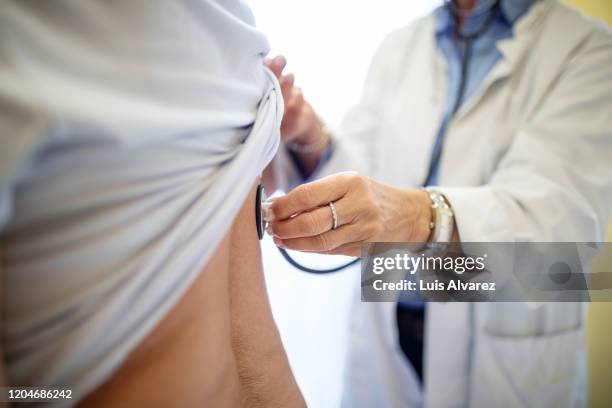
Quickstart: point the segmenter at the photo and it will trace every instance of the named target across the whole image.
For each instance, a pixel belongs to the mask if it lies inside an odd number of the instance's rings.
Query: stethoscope
[[[357,258],[348,262],[332,268],[321,269],[311,268],[301,264],[293,258],[289,254],[285,249],[278,247],[277,248],[285,260],[294,267],[304,272],[315,274],[326,274],[340,271],[359,262],[360,258]],[[262,240],[264,236],[264,232],[266,228],[265,214],[265,210],[267,203],[267,199],[263,185],[259,184],[256,193],[256,208],[255,212],[257,231],[259,240]]]
[[[472,46],[474,41],[487,30],[494,18],[500,4],[500,0],[480,1],[475,8],[468,12],[464,11],[457,7],[456,1],[449,0],[445,0],[445,6],[453,19],[453,25],[456,38],[464,43],[464,48],[462,58],[460,80],[457,95],[450,112],[451,117],[456,114],[465,96],[466,88],[469,72],[469,65],[471,58]],[[466,19],[477,17],[486,14],[488,15],[478,28],[471,33],[467,33],[463,32],[460,26],[459,21],[462,16]],[[435,168],[435,163],[439,162],[443,151],[442,146],[433,152],[430,162],[429,170],[425,179],[423,186],[429,185]]]
[[[472,45],[475,39],[485,32],[491,23],[501,0],[494,0],[480,4],[474,9],[467,13],[458,8],[453,0],[445,0],[445,4],[454,20],[455,33],[458,39],[464,42],[464,51],[462,56],[461,75],[458,93],[450,115],[454,115],[458,109],[464,97],[468,76]],[[301,271],[314,274],[325,274],[337,272],[349,267],[359,262],[360,257],[335,267],[323,269],[310,268],[301,264],[289,255],[285,249],[277,247],[284,259],[290,264]],[[256,195],[256,223],[259,240],[263,240],[266,223],[264,213],[267,203],[267,198],[263,186],[259,184]],[[484,14],[488,13],[484,22],[473,32],[468,34],[463,32],[459,26],[458,21],[460,17],[472,17]],[[441,156],[442,149],[438,149],[434,154],[431,160],[427,177],[423,185],[427,185],[433,171],[434,163],[438,162]]]

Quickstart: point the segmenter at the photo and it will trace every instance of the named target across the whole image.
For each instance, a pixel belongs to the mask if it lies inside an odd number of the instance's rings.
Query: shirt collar
[[[501,21],[511,26],[524,14],[528,11],[530,7],[536,0],[501,0],[500,11],[496,17],[498,21],[501,19]],[[454,23],[453,19],[447,7],[443,5],[434,12],[435,16],[435,32],[438,36],[444,33],[452,32]],[[478,0],[477,5],[482,1],[489,1],[487,0]]]
[[[500,7],[503,15],[507,22],[512,25],[523,15],[528,11],[530,7],[536,0],[502,0]]]

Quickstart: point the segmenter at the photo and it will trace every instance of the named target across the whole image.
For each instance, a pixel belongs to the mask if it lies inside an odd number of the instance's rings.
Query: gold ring
[[[338,220],[336,208],[333,202],[329,202],[328,204],[331,210],[332,216],[332,230],[335,230],[338,226]]]

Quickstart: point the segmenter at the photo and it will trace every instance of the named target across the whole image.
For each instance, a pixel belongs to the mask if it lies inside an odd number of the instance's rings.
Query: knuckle
[[[300,218],[299,225],[300,231],[303,231],[308,234],[315,234],[317,231],[319,222],[317,218],[311,213],[305,213]]]
[[[315,234],[319,233],[319,232],[323,231],[323,223],[320,217],[319,217],[313,213],[310,213],[310,221],[309,219],[310,225],[310,233]]]
[[[358,192],[361,195],[369,194],[368,193],[367,183],[365,177],[362,176],[357,173],[356,173],[350,176],[352,178],[350,179],[351,185],[354,191]]]
[[[345,173],[345,178],[346,176],[347,181],[350,185],[355,186],[359,185],[361,177],[360,176],[357,172],[353,171],[350,171]]]
[[[297,203],[302,207],[307,207],[301,209],[309,209],[307,208],[312,201],[313,194],[311,186],[307,184],[299,186],[296,190],[297,195],[296,198]]]
[[[363,196],[360,206],[361,210],[362,210],[361,213],[364,217],[368,219],[372,219],[376,217],[377,213],[376,204],[372,197],[367,196]]]
[[[330,241],[326,234],[321,234],[323,235],[318,235],[317,244],[319,250],[328,250],[332,249],[330,246]]]

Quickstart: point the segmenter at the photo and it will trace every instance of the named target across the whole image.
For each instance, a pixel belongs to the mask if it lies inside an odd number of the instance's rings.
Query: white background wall
[[[296,82],[321,117],[333,128],[338,125],[347,109],[357,102],[371,57],[386,34],[428,12],[442,0],[403,1],[399,0],[358,1],[340,0],[286,0],[282,1],[250,0],[249,3],[255,15],[258,27],[267,34],[272,46],[271,56],[282,53],[289,59],[288,70],[296,74]],[[273,311],[296,377],[310,407],[337,407],[340,402],[344,356],[348,337],[347,324],[350,304],[359,294],[359,268],[328,276],[313,276],[295,270],[280,257],[271,241],[267,239],[263,243],[264,265]],[[338,260],[320,256],[300,255],[295,256],[312,266],[326,266]]]

